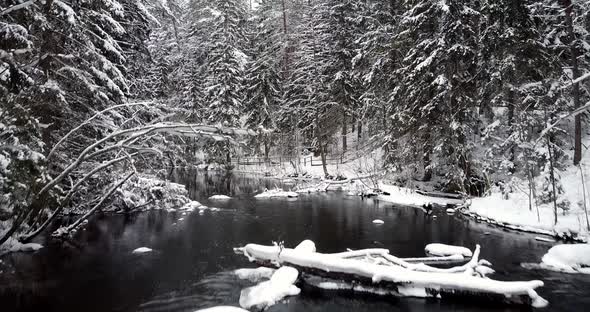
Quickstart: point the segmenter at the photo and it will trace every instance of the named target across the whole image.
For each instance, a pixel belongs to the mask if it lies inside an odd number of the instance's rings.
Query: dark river
[[[466,246],[473,249],[476,243],[482,244],[482,258],[489,260],[497,272],[490,277],[501,280],[518,280],[541,279],[546,285],[538,292],[551,303],[544,311],[590,311],[590,275],[572,275],[546,271],[524,269],[519,264],[523,262],[538,262],[552,244],[534,240],[534,235],[509,232],[437,212],[437,218],[426,217],[421,210],[347,196],[338,192],[301,196],[296,200],[255,200],[253,195],[266,187],[281,186],[274,180],[241,175],[225,176],[194,172],[173,175],[171,179],[186,184],[192,198],[210,206],[219,207],[221,211],[187,214],[152,211],[129,216],[111,215],[98,216],[70,243],[45,242],[45,248],[33,254],[13,254],[3,257],[0,266],[0,311],[77,311],[191,311],[217,305],[238,305],[241,289],[254,284],[236,278],[231,271],[252,266],[245,257],[233,254],[232,248],[250,243],[270,244],[274,241],[284,241],[286,246],[293,247],[304,239],[312,239],[320,252],[332,252],[373,247],[388,248],[393,254],[403,257],[424,256],[424,245],[435,242]],[[474,302],[448,302],[410,298],[387,298],[314,291],[301,293],[271,307],[269,311],[521,311],[523,307],[495,307]],[[225,194],[235,197],[227,202],[210,202],[206,199],[212,194]],[[153,248],[154,252],[135,256],[131,251],[142,246]],[[377,217],[386,223],[378,226],[371,223]]]

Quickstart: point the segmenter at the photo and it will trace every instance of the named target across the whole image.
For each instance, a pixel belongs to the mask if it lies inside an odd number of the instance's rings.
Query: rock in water
[[[150,252],[154,251],[150,248],[146,247],[141,247],[139,248],[138,248],[132,251],[133,254],[141,254]]]
[[[272,276],[270,280],[261,283],[255,286],[244,289],[241,292],[239,302],[241,307],[247,309],[254,308],[263,310],[273,305],[285,297],[288,296],[298,295],[300,293],[300,289],[294,285],[298,277],[299,273],[295,268],[285,266],[278,269]]]

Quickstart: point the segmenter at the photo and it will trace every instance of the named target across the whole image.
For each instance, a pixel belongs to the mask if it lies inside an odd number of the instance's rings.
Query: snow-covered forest
[[[288,302],[290,311],[306,310],[327,300],[304,296],[314,290],[440,299],[468,297],[538,308],[563,300],[564,308],[580,308],[588,297],[589,280],[560,276],[589,272],[590,198],[587,188],[590,171],[588,112],[590,108],[590,0],[0,0],[0,302],[27,311],[48,304],[49,311],[166,311],[204,308],[221,304],[239,305],[246,309],[262,310],[296,295],[303,301]],[[364,299],[362,305],[327,296],[334,310],[379,311],[391,304]],[[262,268],[237,269],[247,260]],[[448,310],[444,305],[417,308]],[[401,310],[422,304],[414,300]],[[581,243],[554,245],[559,240]]]
[[[345,154],[353,137],[370,142],[379,153],[380,167],[402,186],[411,181],[425,182],[438,190],[476,196],[488,195],[496,189],[507,197],[512,192],[526,192],[531,207],[548,203],[556,214],[586,207],[585,197],[574,203],[563,195],[569,186],[560,180],[570,169],[583,187],[587,109],[590,105],[590,1],[550,0],[537,1],[489,0],[478,1],[432,0],[399,1],[301,0],[80,0],[1,0],[0,7],[0,244],[17,239],[26,242],[38,235],[57,216],[65,212],[83,214],[70,230],[107,204],[127,208],[139,206],[128,195],[158,183],[148,171],[166,166],[195,165],[203,161],[232,168],[232,157],[248,155],[268,158],[274,155],[299,157],[302,145],[320,155],[325,176],[334,175],[326,164],[328,155]],[[165,183],[160,192],[140,205],[174,201],[174,190]]]

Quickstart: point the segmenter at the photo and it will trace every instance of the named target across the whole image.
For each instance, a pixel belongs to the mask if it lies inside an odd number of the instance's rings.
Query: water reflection
[[[231,272],[235,269],[250,266],[246,259],[233,254],[232,248],[251,242],[269,244],[273,241],[285,241],[286,245],[293,246],[304,239],[313,239],[321,252],[329,252],[372,247],[389,248],[392,253],[404,257],[423,255],[425,243],[438,242],[474,247],[476,243],[482,244],[482,257],[491,261],[497,272],[493,278],[511,280],[543,279],[547,285],[539,292],[552,303],[549,311],[582,311],[583,306],[590,303],[590,277],[522,269],[520,262],[537,262],[551,244],[535,241],[531,235],[511,233],[438,213],[436,218],[427,217],[420,210],[390,205],[334,193],[301,196],[298,200],[255,200],[252,195],[264,189],[283,185],[275,180],[238,175],[232,176],[196,173],[176,172],[172,176],[175,180],[186,184],[191,197],[206,205],[220,207],[220,211],[185,215],[156,211],[127,216],[98,216],[71,242],[50,244],[36,254],[13,254],[4,258],[0,270],[10,270],[0,275],[0,301],[3,311],[186,311],[220,304],[237,305],[240,291],[252,283],[237,280]],[[520,308],[479,306],[475,303],[440,302],[436,300],[379,298],[336,293],[307,292],[272,307],[268,311],[517,311]],[[228,201],[210,202],[207,198],[214,194],[225,194],[235,197]],[[153,248],[154,253],[134,255],[130,252],[141,245]],[[386,222],[376,227],[371,221],[378,218]]]

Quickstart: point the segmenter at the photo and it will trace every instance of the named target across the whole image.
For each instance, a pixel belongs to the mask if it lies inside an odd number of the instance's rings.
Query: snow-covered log
[[[325,278],[335,279],[349,283],[361,284],[364,286],[386,290],[388,294],[399,296],[428,297],[441,298],[463,296],[477,297],[506,303],[531,305],[535,307],[544,307],[548,302],[538,295],[534,289],[543,286],[543,282],[538,280],[510,282],[498,281],[482,277],[480,271],[487,271],[479,267],[490,264],[486,260],[478,261],[480,247],[476,248],[472,258],[468,263],[460,267],[445,269],[440,269],[429,267],[423,264],[411,264],[389,254],[387,250],[381,249],[368,250],[335,254],[325,254],[285,248],[278,246],[267,246],[255,244],[249,244],[242,248],[237,248],[235,252],[241,252],[251,261],[255,261],[264,265],[289,265],[304,273]],[[378,261],[370,261],[351,257],[360,255],[364,253],[373,257],[378,255],[391,263],[388,264]]]
[[[449,245],[438,243],[432,243],[425,246],[425,251],[427,255],[440,256],[444,256],[461,255],[465,257],[472,257],[472,253],[467,247]]]

